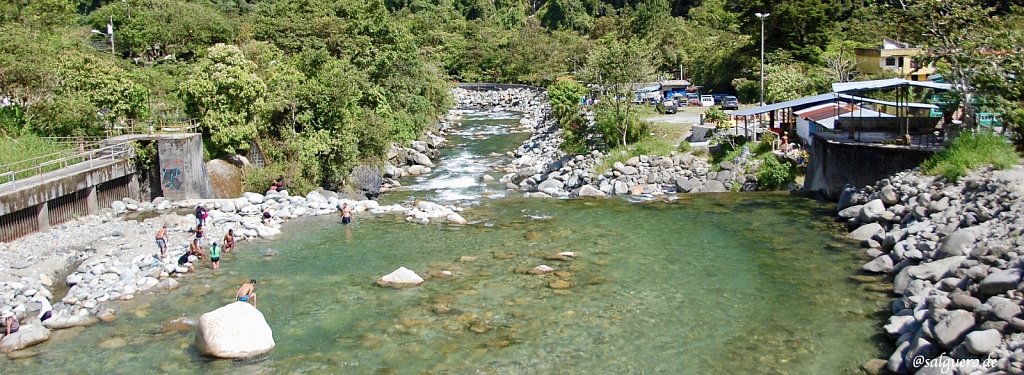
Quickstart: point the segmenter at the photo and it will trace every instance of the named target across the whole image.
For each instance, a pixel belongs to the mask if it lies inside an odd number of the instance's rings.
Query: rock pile
[[[427,131],[424,141],[411,141],[409,147],[394,145],[388,151],[386,156],[387,160],[382,171],[385,178],[383,192],[395,187],[401,186],[397,179],[406,176],[416,176],[430,173],[434,165],[432,160],[440,156],[440,148],[444,147],[446,140],[442,137]]]
[[[921,175],[917,172],[904,172],[859,190],[847,188],[840,199],[838,214],[852,230],[850,237],[861,242],[874,259],[863,266],[864,272],[893,274],[893,292],[900,297],[892,302],[892,314],[884,328],[896,344],[896,349],[888,359],[887,366],[891,372],[916,372],[929,359],[944,355],[957,359],[980,359],[981,368],[958,368],[956,373],[968,373],[972,371],[1023,373],[1024,368],[1024,320],[1021,316],[1024,261],[1024,168],[1017,166],[1004,171],[980,170],[956,183]]]

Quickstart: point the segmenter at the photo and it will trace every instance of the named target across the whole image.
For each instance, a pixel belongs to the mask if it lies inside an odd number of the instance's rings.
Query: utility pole
[[[760,104],[763,106],[765,103],[764,96],[765,86],[764,63],[764,55],[765,49],[764,45],[765,25],[765,20],[771,13],[761,13],[759,12],[754,15],[761,20],[761,31],[760,66]]]

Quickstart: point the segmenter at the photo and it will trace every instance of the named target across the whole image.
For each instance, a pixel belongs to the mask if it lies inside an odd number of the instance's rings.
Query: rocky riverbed
[[[943,365],[959,374],[978,373],[1024,373],[1024,321],[1021,315],[1024,290],[1024,168],[1016,166],[1004,171],[979,170],[955,183],[908,171],[860,189],[847,188],[840,199],[838,216],[852,229],[850,237],[861,242],[872,259],[863,266],[863,272],[890,275],[895,299],[884,330],[895,343],[895,350],[889,358],[872,361],[864,367],[877,370],[883,367],[895,373],[940,373]]]
[[[596,151],[583,155],[567,155],[559,147],[562,142],[562,130],[551,114],[551,109],[544,90],[511,89],[480,93],[457,92],[460,106],[468,108],[495,108],[519,111],[525,114],[522,122],[533,135],[508,155],[514,159],[501,171],[506,173],[500,181],[506,183],[507,189],[525,192],[526,196],[567,198],[586,196],[625,195],[659,195],[669,193],[752,191],[757,189],[756,171],[760,165],[759,161],[746,157],[724,162],[714,169],[707,158],[689,153],[673,153],[666,156],[639,155],[616,163],[608,170],[599,170],[603,158],[615,156]]]
[[[303,196],[290,196],[287,191],[270,191],[265,194],[247,193],[236,199],[169,201],[159,197],[151,202],[140,202],[130,199],[115,202],[99,214],[87,216],[0,246],[0,313],[13,314],[24,323],[22,330],[0,341],[0,351],[12,352],[49,339],[49,329],[63,329],[116,319],[118,305],[114,302],[134,299],[137,294],[176,289],[191,269],[177,265],[177,259],[186,252],[192,239],[196,218],[191,212],[200,204],[210,213],[205,228],[205,248],[212,242],[221,242],[228,230],[233,230],[236,241],[275,237],[281,233],[281,223],[298,217],[336,214],[339,205],[348,204],[358,216],[396,217],[411,223],[433,223],[466,224],[459,207],[422,201],[406,205],[398,204],[383,206],[376,201],[363,198],[355,200],[340,196],[334,192],[320,189]],[[160,258],[154,235],[163,224],[168,226],[168,255]],[[52,301],[53,317],[41,324],[36,317],[44,302],[40,300]],[[208,264],[192,257],[192,263],[200,270]],[[273,215],[269,223],[262,222],[264,209]],[[267,255],[272,255],[273,249],[266,249]]]

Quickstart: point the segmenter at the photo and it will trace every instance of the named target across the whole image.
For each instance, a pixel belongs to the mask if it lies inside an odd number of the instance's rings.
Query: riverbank
[[[1024,320],[1021,315],[1024,263],[1024,236],[1024,168],[1019,165],[1003,171],[984,169],[976,171],[956,183],[910,171],[898,174],[861,189],[846,188],[840,200],[838,216],[852,229],[851,238],[862,243],[872,260],[862,267],[863,272],[887,275],[892,278],[892,293],[896,296],[884,330],[897,347],[890,357],[870,362],[868,367],[879,368],[883,366],[895,373],[914,372],[930,366],[932,372],[957,360],[963,365],[955,373],[1024,373]]]

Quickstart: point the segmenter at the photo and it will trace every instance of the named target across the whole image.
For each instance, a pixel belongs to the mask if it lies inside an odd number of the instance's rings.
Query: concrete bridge
[[[112,202],[128,198],[147,201],[156,195],[174,199],[207,198],[211,195],[206,176],[201,135],[197,133],[155,133],[115,135],[96,143],[92,147],[25,160],[0,167],[0,242],[7,242],[34,232],[47,230],[51,227],[81,216],[92,214],[110,206]],[[156,142],[158,153],[153,167],[159,170],[159,191],[151,191],[147,197],[141,196],[139,183],[149,171],[136,171],[137,142]]]

